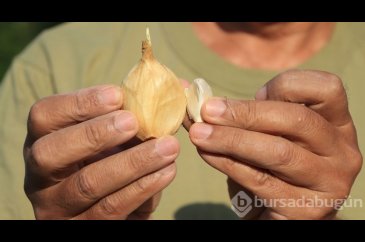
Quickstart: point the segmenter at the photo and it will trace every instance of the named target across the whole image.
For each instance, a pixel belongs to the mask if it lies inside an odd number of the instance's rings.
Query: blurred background
[[[59,22],[1,22],[0,25],[0,82],[1,82],[6,71],[11,63],[13,57],[22,51],[27,44],[31,41],[43,30],[54,26],[61,23]]]

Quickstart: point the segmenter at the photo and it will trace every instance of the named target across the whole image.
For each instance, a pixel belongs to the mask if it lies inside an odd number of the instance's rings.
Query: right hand
[[[137,145],[132,143],[139,128],[136,119],[132,113],[122,110],[122,93],[119,87],[110,85],[104,85],[80,90],[74,93],[57,95],[44,98],[33,105],[30,111],[28,121],[28,132],[24,147],[24,154],[26,171],[24,189],[33,206],[34,212],[37,219],[111,219],[148,218],[158,204],[160,192],[172,181],[176,173],[175,160],[179,151],[179,145],[176,139],[170,136],[158,139],[153,139]]]

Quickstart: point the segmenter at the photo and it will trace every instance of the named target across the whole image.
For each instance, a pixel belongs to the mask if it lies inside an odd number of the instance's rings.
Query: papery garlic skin
[[[152,138],[156,138],[168,135],[172,135],[177,132],[183,121],[186,111],[186,98],[184,93],[184,89],[180,81],[171,70],[157,61],[153,56],[148,29],[147,30],[147,40],[143,41],[142,48],[143,57],[140,61],[130,72],[122,83],[123,96],[124,100],[123,105],[123,110],[128,110],[135,114],[139,124],[139,130],[136,136],[143,141]]]
[[[194,80],[190,87],[185,89],[185,93],[187,100],[187,109],[189,117],[195,122],[203,122],[202,118],[201,117],[201,110],[202,106],[206,100],[213,96],[211,87],[209,85],[204,79],[199,78]]]

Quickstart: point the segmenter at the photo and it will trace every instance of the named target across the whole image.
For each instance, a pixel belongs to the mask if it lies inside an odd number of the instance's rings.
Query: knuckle
[[[147,151],[141,152],[141,151],[137,149],[138,150],[133,150],[133,152],[127,152],[127,162],[124,164],[129,167],[126,168],[129,169],[135,172],[139,172],[144,170],[148,167],[153,163],[156,162],[156,161],[152,153],[153,152]]]
[[[77,190],[77,191],[81,196],[82,197],[90,201],[93,201],[97,199],[97,194],[96,187],[92,181],[93,181],[85,172],[81,171],[75,178],[75,183]]]
[[[319,120],[315,117],[315,113],[304,106],[296,104],[292,104],[296,106],[296,118],[297,116],[296,122],[291,122],[292,127],[290,127],[294,130],[300,130],[301,133],[306,134],[310,134],[311,131],[316,130],[320,125]]]
[[[97,152],[101,151],[101,150],[103,146],[103,140],[105,137],[105,133],[102,127],[103,126],[94,125],[97,123],[93,122],[84,126],[84,130],[85,136],[91,149]]]
[[[346,200],[349,197],[351,190],[352,183],[350,182],[346,179],[338,179],[338,180],[331,188],[330,187],[331,191],[329,191],[325,199],[330,201],[332,203],[329,203],[331,208],[339,208]]]
[[[256,171],[253,178],[255,183],[256,187],[262,187],[266,189],[273,186],[273,180],[272,176],[267,173],[268,172],[261,171],[257,170],[259,171]]]
[[[331,73],[323,72],[324,78],[326,78],[327,81],[328,79],[329,84],[331,84],[333,88],[338,89],[338,88],[342,88],[343,86],[342,81],[340,77],[336,75]]]
[[[241,120],[243,121],[243,127],[247,129],[252,129],[257,121],[258,116],[257,114],[257,110],[256,103],[253,101],[244,101],[246,102],[242,102],[241,107],[236,112],[236,116],[234,121]]]
[[[290,70],[289,70],[282,72],[275,77],[274,79],[275,85],[277,85],[279,87],[288,87],[291,81],[297,79],[298,75],[299,74],[303,71],[302,70],[292,69]]]
[[[43,102],[39,101],[32,105],[29,112],[28,123],[31,127],[33,127],[37,125],[41,125],[45,123],[46,121],[45,113],[43,110],[42,103]]]
[[[280,78],[280,76],[276,77],[267,83],[267,94],[269,98],[273,100],[277,100],[277,99],[290,102],[286,95],[287,91],[289,91],[290,90],[289,83],[288,79],[284,78]]]
[[[233,153],[236,149],[236,147],[240,146],[240,145],[242,141],[242,136],[240,132],[233,131],[231,135],[224,136],[226,137],[225,143],[224,141],[224,146],[225,150],[229,151],[233,151]]]
[[[297,86],[297,83],[301,81],[303,74],[307,72],[306,70],[292,69],[283,72],[274,77],[271,81],[269,81],[267,85],[268,89],[268,95],[275,100],[276,99],[282,100],[288,102],[292,102],[292,98],[290,94],[291,90]]]
[[[231,120],[235,123],[236,122],[239,120],[243,113],[241,109],[239,108],[237,108],[237,104],[235,100],[229,99],[224,100],[225,103],[227,108],[228,108]],[[239,105],[238,107],[240,107]]]
[[[147,189],[150,184],[149,181],[150,179],[146,177],[145,179],[141,179],[137,181],[136,182],[136,189],[138,192],[139,193],[145,193]]]
[[[351,162],[351,172],[356,176],[361,170],[363,163],[363,157],[360,151],[356,150],[356,151],[351,152],[350,157],[352,157]]]
[[[101,200],[99,204],[101,212],[107,216],[110,216],[117,215],[119,211],[117,204],[115,202],[112,197],[108,196]]]
[[[23,185],[23,190],[29,200],[33,203],[33,201],[37,201],[39,196],[38,197],[39,185],[40,183],[35,181],[37,178],[33,175],[35,174],[28,174],[32,172],[29,172],[26,168],[26,172]]]
[[[294,158],[293,160],[294,155],[294,151],[293,147],[287,144],[282,142],[277,142],[273,147],[273,151],[276,156],[278,164],[278,165],[283,166],[287,166],[292,165]]]
[[[345,91],[342,80],[336,75],[329,73],[324,73],[324,79],[327,80],[327,85],[326,89],[331,96],[337,98],[346,94]]]
[[[225,157],[222,157],[224,166],[225,171],[229,174],[231,174],[237,170],[235,169],[237,165],[237,164],[233,159]]]
[[[100,106],[100,100],[98,94],[98,90],[94,89],[89,89],[91,90],[81,90],[77,92],[75,96],[74,107],[75,117],[80,121],[87,119],[88,113],[93,109],[98,106]]]
[[[346,185],[344,181],[342,184],[338,184],[336,188],[336,192],[334,193],[333,200],[338,200],[336,201],[343,200],[347,199],[350,193],[351,186],[347,184]]]
[[[32,145],[30,154],[29,161],[28,161],[31,168],[34,169],[38,170],[38,169],[42,170],[47,168],[48,166],[48,156],[45,151],[47,149],[45,144],[42,143],[44,143],[41,138],[40,140],[38,140]]]
[[[149,175],[144,177],[143,178],[136,181],[135,184],[134,188],[136,189],[137,194],[145,194],[149,192],[154,185],[158,180],[160,176],[156,173],[153,173]]]

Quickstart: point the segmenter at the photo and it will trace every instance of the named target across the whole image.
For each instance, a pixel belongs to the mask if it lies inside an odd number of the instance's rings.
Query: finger
[[[150,198],[164,189],[173,179],[176,173],[176,166],[174,162],[166,167],[156,172],[143,177],[120,190],[102,199],[89,209],[74,218],[75,219],[124,219],[135,210]]]
[[[189,117],[187,113],[186,113],[183,121],[183,125],[186,130],[189,131],[190,128],[193,123],[193,122]]]
[[[184,88],[188,88],[190,85],[190,84],[187,80],[183,79],[180,79],[181,82]]]
[[[271,212],[271,217],[292,219],[296,218],[311,219],[320,218],[329,211],[334,211],[332,209],[322,205],[313,205],[313,200],[318,199],[324,201],[323,199],[328,199],[328,195],[324,192],[319,192],[296,186],[287,183],[270,174],[267,170],[258,169],[230,158],[222,156],[221,157],[207,153],[202,152],[200,155],[210,165],[224,173],[237,183],[248,190],[258,198],[256,205],[265,205],[267,209]]]
[[[314,112],[302,105],[297,104],[272,101],[249,101],[215,98],[208,101],[202,108],[202,116],[205,121],[212,124],[236,127],[253,131],[282,136],[290,140],[300,143],[303,147],[307,148],[313,152],[322,155],[328,155],[333,154],[336,140],[336,130],[323,118],[318,114]]]
[[[236,182],[230,178],[228,176],[227,182],[229,195],[231,200],[234,199],[234,196],[241,191],[245,192],[250,198],[254,198],[254,194],[253,194],[250,192],[244,187],[240,185]],[[256,206],[248,213],[244,216],[245,221],[246,220],[249,220],[258,219],[260,215],[265,209],[265,207],[263,206]]]
[[[229,127],[217,126],[201,123],[195,123],[190,130],[190,136],[192,141],[197,147],[203,151],[232,157],[236,160],[244,162],[263,169],[269,170],[283,180],[295,185],[309,187],[315,187],[321,183],[321,178],[326,176],[327,173],[331,172],[329,166],[320,160],[316,155],[289,141],[283,138],[275,136],[240,129]]]
[[[56,95],[42,99],[32,106],[28,119],[28,132],[32,139],[34,140],[47,134],[65,127],[117,110],[121,108],[122,104],[122,92],[118,86],[110,85],[102,85],[80,90],[72,93]]]
[[[200,156],[211,166],[225,174],[237,183],[255,195],[259,198],[268,200],[273,199],[295,199],[304,196],[312,195],[311,191],[305,188],[294,186],[283,181],[272,175],[265,170],[256,168],[244,163],[238,162],[237,160],[224,156],[219,156],[207,152],[201,151]]]
[[[163,192],[160,192],[149,199],[145,202],[131,214],[129,215],[127,219],[130,220],[143,220],[152,219],[152,214],[156,209],[161,199],[162,193]]]
[[[341,79],[337,76],[324,71],[302,70],[292,70],[283,73],[275,77],[271,80],[256,94],[256,98],[260,100],[273,100],[300,103],[304,104],[321,115],[331,123],[337,126],[342,126],[352,121],[349,111],[346,92]]]
[[[95,155],[125,142],[129,140],[137,134],[138,126],[136,119],[132,113],[125,111],[115,111],[115,112],[101,116],[97,118],[75,125],[63,129],[45,136],[36,141],[33,145],[31,149],[30,167],[36,172],[44,177],[54,178],[57,173],[65,172],[67,168],[79,162]]]
[[[97,161],[99,161],[105,158],[121,152],[125,150],[129,149],[143,143],[142,141],[135,136],[132,138],[124,143],[106,150],[102,151],[88,159],[85,160],[80,164],[77,165],[81,168],[93,163]]]
[[[159,192],[159,193],[155,195],[151,198],[149,199],[145,202],[139,207],[134,212],[134,214],[142,215],[145,214],[150,214],[154,212],[158,205],[160,201],[162,196],[162,192]]]
[[[179,145],[177,139],[171,136],[158,139],[150,140],[137,146],[94,163],[84,168],[59,184],[54,197],[55,201],[62,203],[66,213],[73,215],[82,212],[84,208],[89,207],[99,200],[108,195],[119,190],[131,183],[146,175],[161,169],[174,162],[179,152]],[[145,208],[140,208],[140,212],[147,212],[149,208],[147,204]]]

